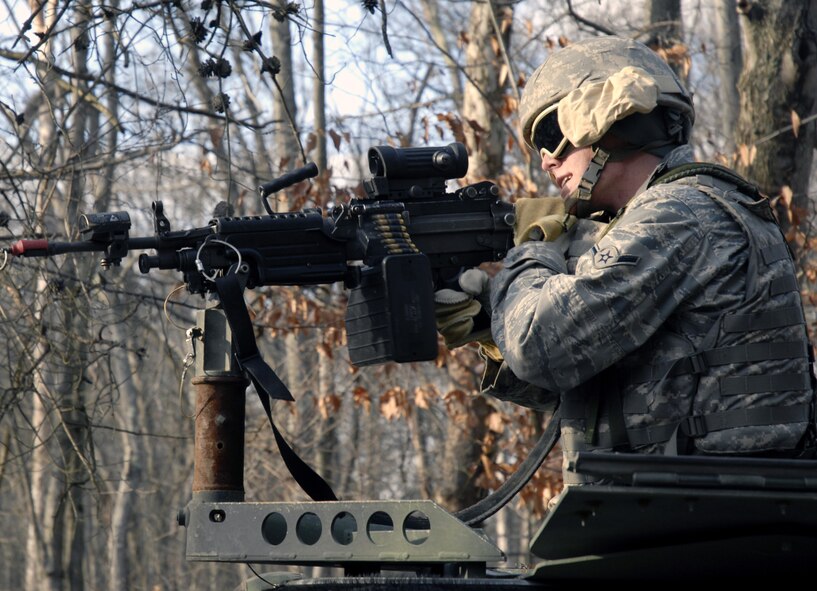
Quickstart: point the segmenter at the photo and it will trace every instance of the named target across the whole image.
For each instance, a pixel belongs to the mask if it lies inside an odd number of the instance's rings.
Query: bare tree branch
[[[249,121],[233,119],[226,115],[221,115],[211,111],[187,107],[177,104],[165,103],[139,93],[117,84],[113,84],[100,77],[89,74],[81,75],[53,64],[47,63],[32,56],[27,59],[27,63],[31,63],[45,67],[67,78],[92,82],[121,94],[158,108],[171,111],[198,115],[214,119],[221,120],[228,118],[228,120],[241,126],[253,129],[261,129],[273,122],[255,124]],[[17,61],[23,58],[24,54],[0,49],[0,57]]]

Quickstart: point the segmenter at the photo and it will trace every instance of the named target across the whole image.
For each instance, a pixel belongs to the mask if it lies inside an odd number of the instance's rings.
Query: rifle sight
[[[368,154],[369,167],[372,177],[363,183],[368,199],[384,199],[410,201],[424,199],[442,198],[446,192],[446,180],[464,177],[468,169],[468,156],[466,148],[463,143],[452,143],[443,147],[428,147],[396,148],[384,145],[370,148]]]
[[[386,177],[393,180],[402,179],[436,178],[445,179],[455,179],[464,177],[468,168],[468,156],[465,146],[461,143],[452,143],[444,147],[424,147],[396,148],[389,146],[376,146],[369,149],[368,156],[370,173],[377,177]]]

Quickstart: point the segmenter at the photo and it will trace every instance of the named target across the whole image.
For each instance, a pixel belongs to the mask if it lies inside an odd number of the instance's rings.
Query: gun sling
[[[303,490],[315,501],[332,501],[338,500],[328,483],[307,464],[298,455],[288,444],[277,428],[272,417],[270,399],[293,401],[292,394],[270,366],[263,360],[257,347],[252,326],[243,297],[242,288],[235,272],[215,280],[216,290],[233,335],[234,355],[241,369],[247,373],[255,387],[270,424],[281,455],[288,469]]]
[[[276,427],[271,412],[270,399],[293,401],[293,397],[286,386],[263,359],[258,350],[252,326],[243,297],[242,288],[236,274],[232,273],[216,280],[216,289],[233,335],[234,354],[240,366],[249,376],[256,389],[270,424],[282,457],[291,474],[306,493],[315,501],[333,501],[338,499],[329,484],[294,452]],[[559,438],[559,409],[557,408],[547,426],[529,455],[520,466],[496,491],[465,509],[456,512],[454,516],[470,526],[475,526],[496,513],[516,495],[541,465]]]

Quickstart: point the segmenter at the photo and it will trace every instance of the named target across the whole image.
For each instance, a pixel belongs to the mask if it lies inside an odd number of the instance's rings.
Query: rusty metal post
[[[244,500],[243,474],[244,460],[245,392],[249,382],[233,364],[231,334],[224,312],[218,308],[211,308],[197,312],[197,329],[194,338],[198,340],[195,365],[195,375],[192,381],[196,392],[194,473],[192,489],[194,499],[205,502],[239,502]]]

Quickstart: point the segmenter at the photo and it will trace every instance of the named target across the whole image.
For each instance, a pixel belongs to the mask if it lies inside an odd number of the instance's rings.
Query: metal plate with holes
[[[192,501],[186,508],[184,521],[187,531],[187,559],[205,561],[231,561],[301,565],[341,565],[353,563],[370,562],[399,564],[452,562],[459,563],[484,563],[504,561],[503,553],[478,530],[470,528],[431,501],[370,501],[348,502],[260,503],[217,503]]]

